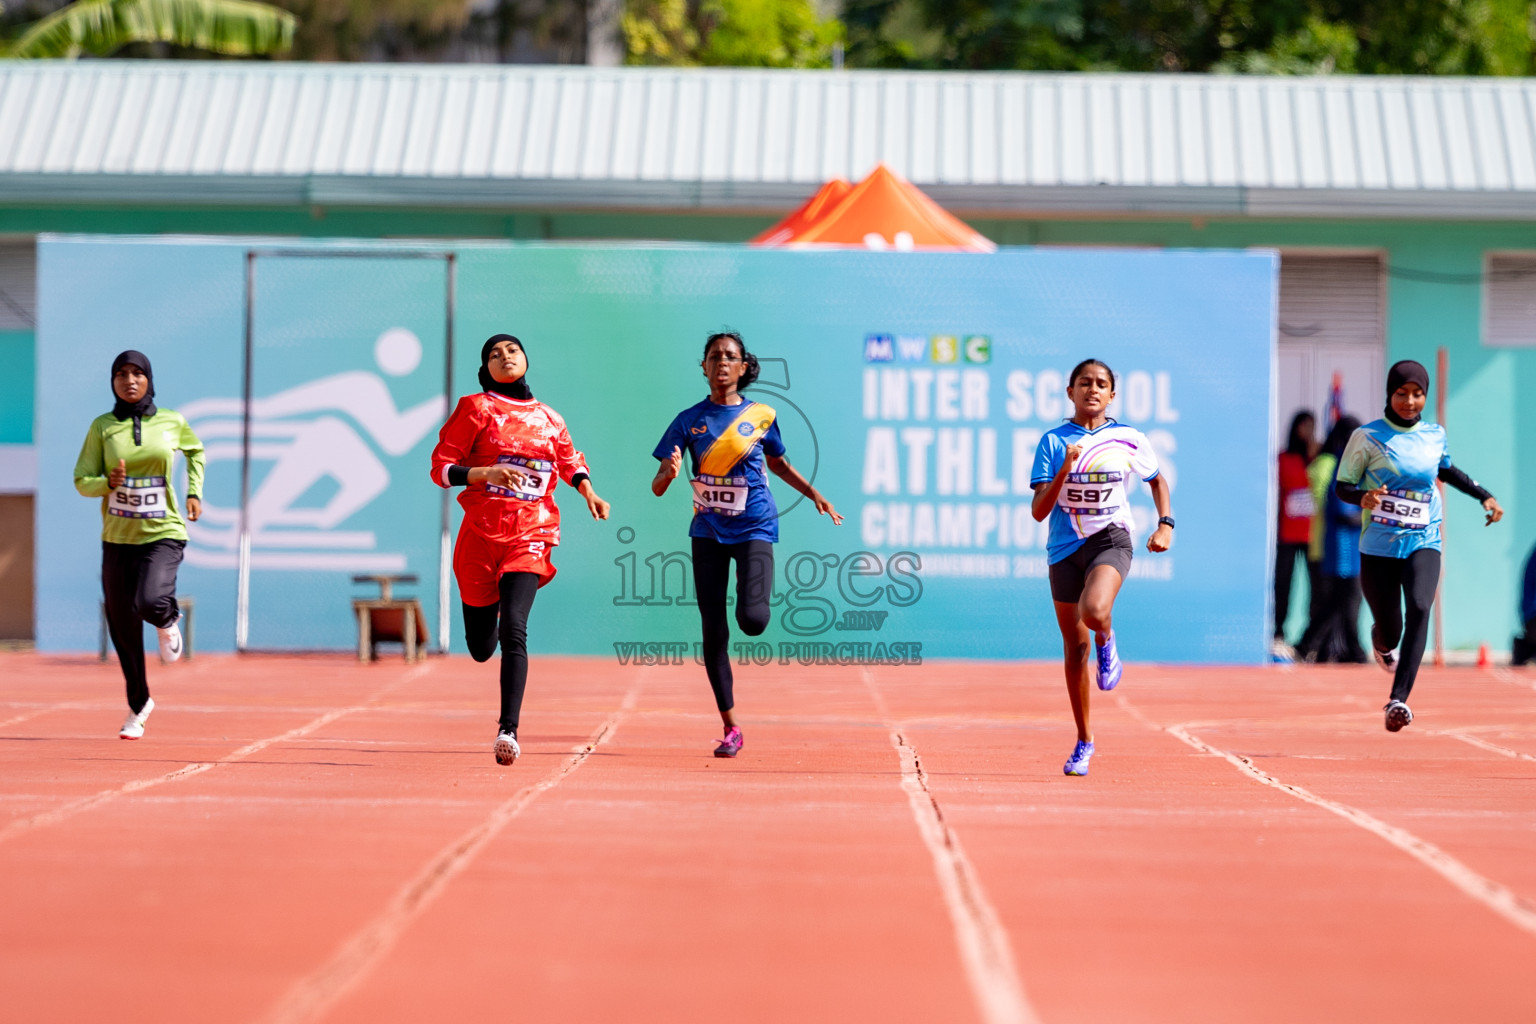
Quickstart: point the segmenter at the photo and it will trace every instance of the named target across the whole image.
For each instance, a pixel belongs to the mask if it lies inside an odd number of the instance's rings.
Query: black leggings
[[[142,623],[147,622],[158,628],[174,624],[180,612],[175,595],[177,574],[186,542],[175,539],[164,539],[145,544],[122,544],[103,542],[102,583],[108,630],[125,677],[127,700],[131,710],[137,715],[149,700]]]
[[[1401,641],[1391,696],[1393,700],[1406,701],[1413,687],[1426,645],[1430,612],[1435,598],[1441,567],[1441,551],[1421,548],[1404,559],[1361,554],[1361,585],[1374,620],[1371,638],[1376,651],[1389,651]]]
[[[499,640],[501,648],[499,730],[517,733],[528,671],[527,648],[527,621],[539,584],[539,574],[526,572],[504,573],[499,580],[500,600],[498,604],[480,607],[463,604],[466,641],[470,654],[478,662],[486,662],[495,651]]]
[[[772,544],[761,539],[726,545],[708,538],[692,538],[692,564],[697,600],[702,622],[703,651],[706,670],[719,710],[723,713],[734,708],[733,677],[729,659],[729,630],[726,601],[730,562],[735,559],[737,565],[736,622],[747,636],[762,635],[770,621],[774,571]]]

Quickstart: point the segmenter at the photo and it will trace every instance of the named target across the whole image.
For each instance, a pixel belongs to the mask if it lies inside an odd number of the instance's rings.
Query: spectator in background
[[[1534,547],[1525,564],[1521,596],[1520,614],[1524,625],[1524,634],[1513,639],[1512,664],[1518,666],[1526,665],[1536,659],[1536,547]]]
[[[1274,641],[1272,650],[1277,657],[1288,658],[1291,653],[1284,636],[1284,625],[1288,614],[1292,584],[1298,556],[1306,563],[1312,520],[1316,507],[1308,478],[1308,466],[1313,454],[1315,419],[1309,411],[1298,411],[1293,418],[1285,450],[1278,457],[1280,512],[1278,524],[1274,589]]]
[[[1316,519],[1321,550],[1314,582],[1317,596],[1308,629],[1297,647],[1297,656],[1307,661],[1364,663],[1368,660],[1358,638],[1361,597],[1360,570],[1361,513],[1358,507],[1344,502],[1337,495],[1334,479],[1338,461],[1353,432],[1361,425],[1358,419],[1346,415],[1332,428],[1319,454],[1309,468],[1309,478],[1321,485]]]

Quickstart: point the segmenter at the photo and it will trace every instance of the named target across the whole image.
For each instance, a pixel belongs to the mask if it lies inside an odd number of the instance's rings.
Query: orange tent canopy
[[[851,190],[837,178],[823,187],[808,202],[775,227],[753,239],[753,244],[768,246],[850,246],[877,249],[995,252],[996,245],[942,208],[914,186],[882,164]],[[839,185],[845,192],[838,198]]]
[[[782,244],[797,233],[804,230],[834,207],[853,190],[853,185],[841,178],[834,178],[826,183],[808,200],[782,221],[750,240],[750,245],[771,246]]]

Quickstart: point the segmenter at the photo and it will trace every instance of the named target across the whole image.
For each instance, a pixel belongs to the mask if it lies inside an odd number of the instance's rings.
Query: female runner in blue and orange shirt
[[[739,393],[757,379],[759,366],[738,332],[720,332],[707,338],[702,366],[710,387],[710,397],[676,415],[652,453],[661,463],[652,481],[653,494],[661,496],[682,472],[684,451],[690,455],[695,473],[692,479],[694,513],[690,529],[695,590],[702,623],[705,667],[726,734],[713,751],[716,757],[735,757],[743,745],[743,734],[735,719],[726,596],[730,564],[735,561],[737,575],[736,624],[749,636],[759,636],[769,624],[774,572],[772,546],[778,539],[778,512],[764,472],[765,467],[811,500],[817,510],[840,525],[843,517],[785,458],[786,451],[772,406],[745,398]]]

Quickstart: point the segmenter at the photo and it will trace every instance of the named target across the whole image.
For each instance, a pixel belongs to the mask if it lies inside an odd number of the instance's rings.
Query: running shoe
[[[1380,665],[1383,672],[1397,672],[1397,654],[1391,651],[1378,651],[1375,644],[1371,644],[1371,653],[1376,655],[1376,664]]]
[[[1385,728],[1391,732],[1396,732],[1412,722],[1414,716],[1408,705],[1400,700],[1392,699],[1384,706],[1385,718]]]
[[[143,736],[145,724],[155,706],[153,698],[149,698],[140,712],[130,714],[125,721],[119,733],[121,739],[130,740],[137,740]]]
[[[1094,751],[1094,745],[1092,741],[1078,741],[1071,756],[1064,766],[1064,774],[1071,776],[1086,776],[1089,772],[1089,763]]]
[[[1102,646],[1096,646],[1097,664],[1098,669],[1097,676],[1098,686],[1101,690],[1108,691],[1114,689],[1120,680],[1123,672],[1123,667],[1117,653],[1114,635],[1110,634]]]
[[[183,652],[183,638],[179,626],[183,614],[179,612],[177,618],[171,625],[164,627],[157,627],[159,654],[162,663],[171,663],[179,660]]]
[[[511,731],[502,731],[498,734],[493,748],[496,761],[499,765],[506,766],[512,765],[521,752],[515,733]]]
[[[725,758],[736,756],[744,744],[743,734],[739,727],[733,726],[719,742],[713,752],[715,757]]]

